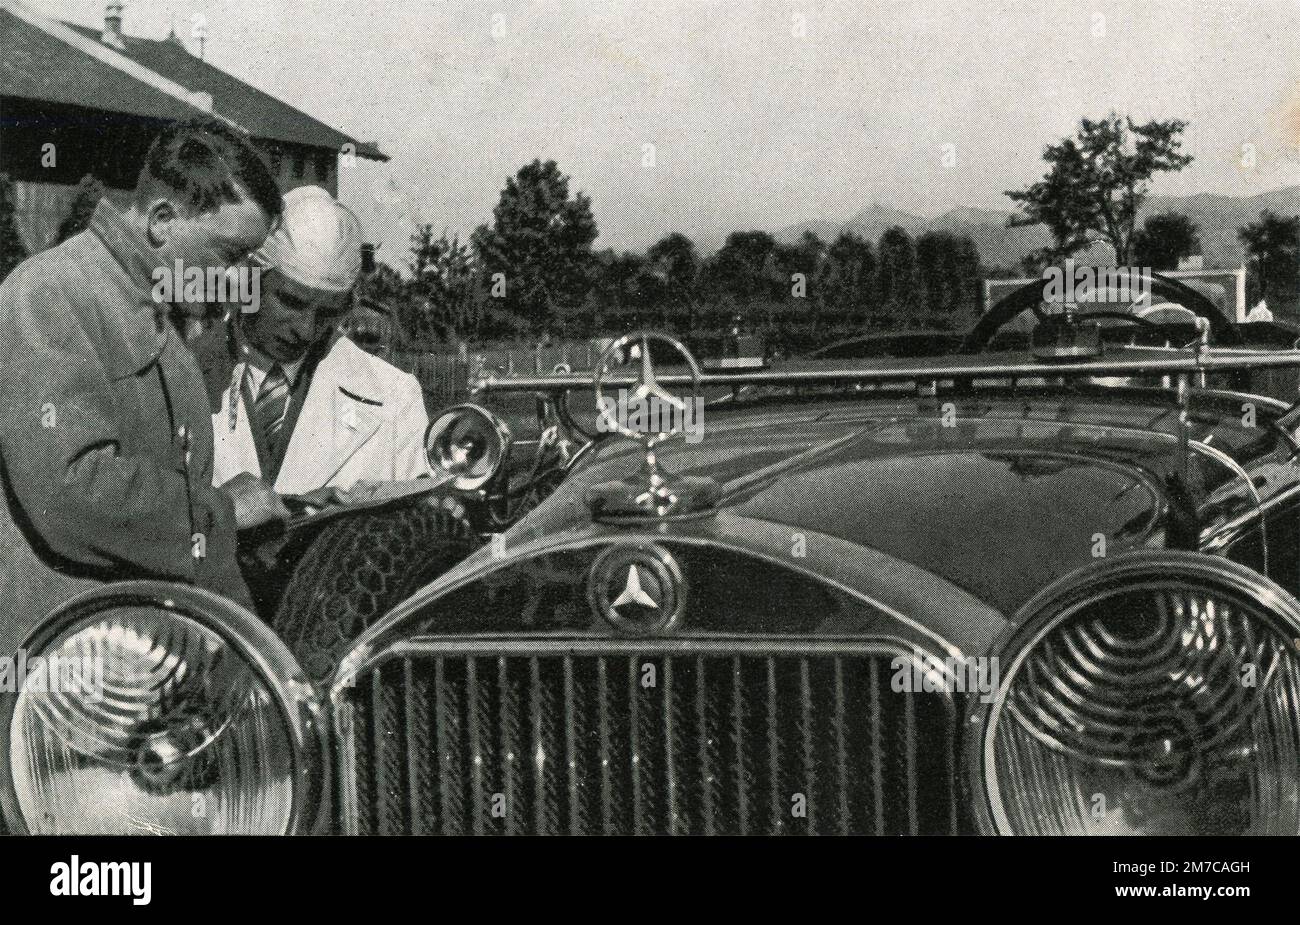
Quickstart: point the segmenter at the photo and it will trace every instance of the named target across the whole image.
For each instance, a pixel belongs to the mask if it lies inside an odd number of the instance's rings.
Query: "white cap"
[[[312,289],[328,292],[345,292],[353,286],[360,272],[362,234],[359,221],[353,213],[320,187],[302,186],[290,191],[283,196],[284,206],[280,224],[256,253],[257,259],[265,265],[279,270],[295,282]]]

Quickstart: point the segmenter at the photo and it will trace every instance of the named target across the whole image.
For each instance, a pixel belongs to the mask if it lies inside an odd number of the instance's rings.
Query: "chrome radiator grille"
[[[890,688],[892,652],[790,654],[789,650],[586,653],[572,646],[486,651],[431,645],[427,651],[407,651],[359,678],[340,712],[342,810],[345,831],[367,834],[603,833],[608,834],[806,833],[923,834],[956,832],[954,702],[936,693],[897,693]]]

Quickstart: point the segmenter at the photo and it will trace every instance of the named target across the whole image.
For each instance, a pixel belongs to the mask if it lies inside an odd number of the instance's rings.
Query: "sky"
[[[1081,116],[1100,117],[1113,110],[1141,119],[1185,118],[1184,150],[1195,157],[1188,169],[1158,179],[1152,191],[1165,196],[1207,192],[1244,196],[1300,183],[1300,0],[1130,0],[1126,2],[967,0],[639,0],[126,0],[125,32],[160,39],[172,24],[197,54],[191,26],[202,17],[208,61],[361,140],[376,140],[393,161],[346,166],[339,198],[355,209],[386,262],[403,265],[414,222],[464,236],[490,216],[506,178],[534,158],[553,159],[592,200],[601,248],[640,249],[676,230],[715,246],[730,229],[774,230],[807,220],[842,222],[875,202],[932,216],[956,207],[1009,209],[1004,193],[1041,177],[1043,146],[1073,132]],[[27,0],[45,13],[85,24],[102,23],[102,0]]]

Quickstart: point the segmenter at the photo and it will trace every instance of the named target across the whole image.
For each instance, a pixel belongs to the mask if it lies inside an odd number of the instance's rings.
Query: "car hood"
[[[1059,401],[1036,406],[982,401],[977,408],[958,408],[952,421],[919,411],[915,402],[870,407],[819,404],[803,409],[767,408],[713,419],[702,442],[661,448],[658,460],[670,473],[711,477],[723,486],[724,508],[735,515],[790,527],[793,544],[798,532],[814,532],[849,541],[924,568],[1008,615],[1048,582],[1096,558],[1138,546],[1163,544],[1169,504],[1168,479],[1179,470],[1181,456],[1173,433],[1150,425],[1161,410],[1128,406],[1085,408],[1074,400],[1067,415]],[[589,522],[585,492],[596,483],[634,477],[644,458],[637,446],[624,441],[601,449],[515,530],[519,538],[550,535]]]
[[[1051,580],[1096,556],[1142,543],[1158,525],[1163,499],[1156,484],[1138,468],[1062,451],[951,449],[829,462],[783,476],[737,507],[738,513],[799,528],[809,528],[866,545],[929,570],[1008,613]]]

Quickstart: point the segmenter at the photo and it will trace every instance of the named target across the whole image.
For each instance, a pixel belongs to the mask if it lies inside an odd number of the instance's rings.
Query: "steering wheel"
[[[972,354],[986,351],[1002,328],[1025,311],[1031,311],[1041,324],[1053,317],[1043,310],[1043,289],[1048,284],[1045,280],[1034,280],[1005,297],[989,309],[966,336],[959,348],[959,353]],[[1212,342],[1228,345],[1241,345],[1243,341],[1241,334],[1234,322],[1212,302],[1200,293],[1177,280],[1153,273],[1143,279],[1151,295],[1180,305],[1210,322]],[[1144,318],[1122,312],[1100,311],[1086,313],[1075,317],[1121,317],[1125,320],[1155,328],[1160,326]]]

